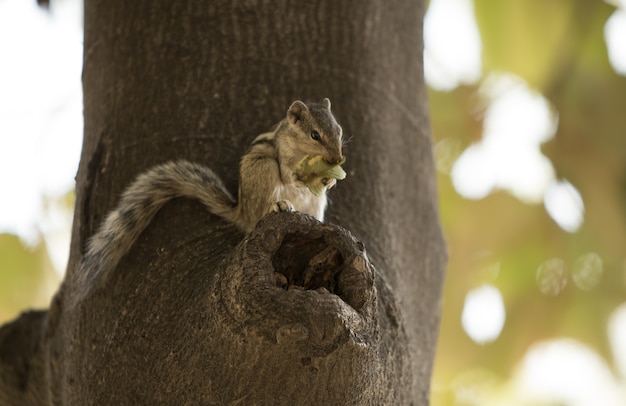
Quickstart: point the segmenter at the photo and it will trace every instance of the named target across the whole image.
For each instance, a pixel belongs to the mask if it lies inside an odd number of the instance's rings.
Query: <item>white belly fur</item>
[[[326,194],[324,192],[319,196],[315,196],[307,187],[297,187],[294,185],[283,185],[285,184],[275,187],[273,195],[275,201],[286,200],[290,201],[293,205],[296,211],[311,215],[323,222],[325,209],[327,204]]]

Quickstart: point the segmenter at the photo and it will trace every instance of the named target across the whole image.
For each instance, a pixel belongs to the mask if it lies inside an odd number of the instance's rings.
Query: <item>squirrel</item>
[[[221,217],[236,225],[243,232],[250,232],[259,220],[271,211],[296,211],[308,214],[323,222],[327,202],[326,191],[335,185],[336,179],[323,179],[323,192],[315,195],[299,176],[296,169],[306,157],[321,156],[330,166],[344,163],[342,129],[332,114],[330,101],[326,98],[319,104],[306,104],[298,100],[293,102],[287,112],[287,116],[275,126],[272,132],[264,133],[256,137],[240,161],[238,199],[234,199],[218,176],[208,167],[182,160],[169,162],[155,167],[142,174],[124,191],[116,208],[110,212],[97,232],[89,239],[82,263],[84,270],[81,276],[91,287],[96,279],[107,276],[127,252],[161,207],[175,197],[186,197],[198,200],[212,213]]]

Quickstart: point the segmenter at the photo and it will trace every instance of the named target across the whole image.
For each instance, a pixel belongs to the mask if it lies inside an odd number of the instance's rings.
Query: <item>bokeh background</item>
[[[433,406],[464,405],[626,405],[626,0],[431,0],[425,22],[425,68],[429,92],[442,221],[449,245],[450,261],[444,289],[443,312],[431,394]],[[82,6],[78,0],[53,0],[47,10],[37,6],[36,0],[0,0],[0,324],[8,321],[27,308],[45,308],[61,280],[67,258],[73,202],[73,185],[82,139],[82,100],[80,79],[82,58]]]

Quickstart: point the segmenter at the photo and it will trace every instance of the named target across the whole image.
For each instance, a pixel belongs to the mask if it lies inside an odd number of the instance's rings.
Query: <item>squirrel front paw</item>
[[[271,210],[274,212],[291,212],[295,211],[294,205],[288,200],[280,200],[282,201],[278,201],[272,205]]]
[[[327,188],[325,189],[330,189],[334,187],[335,186],[337,182],[336,179],[330,178],[323,178],[322,180],[322,184]]]

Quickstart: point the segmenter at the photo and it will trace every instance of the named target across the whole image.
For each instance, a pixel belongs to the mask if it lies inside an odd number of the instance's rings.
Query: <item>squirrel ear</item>
[[[295,125],[298,121],[302,120],[305,113],[309,111],[308,107],[300,100],[295,100],[291,105],[288,110],[287,114],[288,122]]]
[[[331,109],[331,103],[329,99],[328,98],[324,98],[322,102],[322,104],[326,109],[330,111]]]

